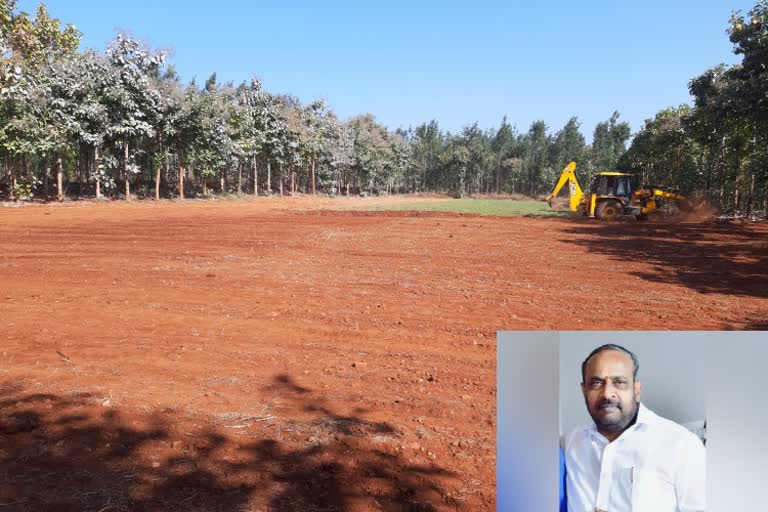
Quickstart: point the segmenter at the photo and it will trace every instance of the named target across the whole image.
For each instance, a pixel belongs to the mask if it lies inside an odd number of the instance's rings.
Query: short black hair
[[[593,350],[582,363],[582,383],[585,378],[585,371],[588,361],[595,355],[603,351],[612,350],[621,352],[629,356],[633,363],[633,379],[637,381],[638,370],[639,372],[639,363],[635,354],[626,348],[616,344],[604,344]]]

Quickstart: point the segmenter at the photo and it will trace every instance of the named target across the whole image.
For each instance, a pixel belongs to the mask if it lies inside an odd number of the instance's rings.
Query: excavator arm
[[[681,211],[686,212],[694,211],[694,206],[685,196],[669,191],[661,189],[655,188],[652,191],[654,197],[658,197],[673,200]]]
[[[578,211],[580,205],[584,195],[584,193],[575,175],[576,162],[570,162],[563,170],[559,179],[553,190],[546,198],[546,200],[551,208],[552,204],[552,200],[561,190],[567,182],[569,186],[569,194],[570,200],[569,207],[571,211]]]

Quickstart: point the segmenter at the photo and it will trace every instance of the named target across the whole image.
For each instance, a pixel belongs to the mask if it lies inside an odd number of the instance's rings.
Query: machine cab
[[[632,195],[635,188],[635,182],[634,175],[614,172],[604,172],[596,175],[593,179],[591,193],[601,197],[610,196],[620,198],[624,204],[629,204],[632,198]]]

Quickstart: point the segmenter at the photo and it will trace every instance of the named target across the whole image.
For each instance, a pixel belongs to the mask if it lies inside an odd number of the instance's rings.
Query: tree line
[[[521,134],[504,119],[498,129],[483,130],[474,124],[455,134],[440,129],[436,120],[405,130],[389,130],[368,113],[341,121],[323,100],[303,104],[295,97],[267,92],[256,79],[238,84],[220,83],[214,74],[202,84],[183,83],[163,52],[153,50],[122,34],[109,43],[106,52],[78,51],[81,34],[71,25],[63,25],[41,4],[33,18],[15,8],[15,0],[1,0],[0,15],[3,65],[0,77],[0,155],[3,167],[0,194],[8,198],[83,196],[144,197],[190,197],[213,193],[286,194],[302,193],[365,194],[444,192],[459,194],[515,192],[534,195],[546,192],[562,165],[575,158],[593,162],[595,167],[615,165],[630,134],[628,124],[617,122],[618,114],[596,128],[594,145],[587,146],[575,117],[553,135],[543,121],[534,122],[528,131]]]
[[[735,210],[748,214],[758,211],[768,212],[768,0],[760,0],[748,13],[734,12],[729,21],[728,34],[736,55],[743,57],[739,64],[731,66],[721,64],[706,71],[688,82],[694,104],[664,109],[648,120],[634,138],[631,146],[619,161],[619,168],[640,173],[644,181],[679,188],[682,192],[702,194],[722,210]]]
[[[766,0],[761,0],[748,15],[733,14],[729,34],[744,62],[738,66],[714,68],[689,83],[695,105],[666,109],[647,121],[627,148],[632,132],[617,112],[595,127],[591,144],[587,144],[577,117],[555,132],[542,121],[535,121],[521,132],[504,117],[497,128],[483,129],[472,123],[456,134],[442,129],[435,120],[406,129],[390,130],[368,113],[342,121],[322,99],[305,104],[293,96],[268,92],[256,78],[239,84],[221,83],[213,73],[204,83],[183,83],[165,54],[120,33],[103,52],[79,50],[81,34],[77,29],[52,17],[42,3],[33,17],[18,11],[15,0],[0,0],[0,163],[0,197],[13,199],[81,197],[194,197],[220,193],[292,195],[298,193],[334,195],[445,192],[455,195],[518,193],[534,197],[549,192],[566,163],[575,159],[585,183],[599,170],[623,169],[640,174],[644,182],[706,194],[723,207],[754,209],[768,200],[766,172],[766,70]]]

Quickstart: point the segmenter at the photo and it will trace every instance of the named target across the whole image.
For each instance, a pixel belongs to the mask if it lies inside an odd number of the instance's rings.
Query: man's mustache
[[[621,409],[621,406],[619,402],[606,399],[603,400],[601,400],[597,405],[598,410],[599,409],[611,407]]]

